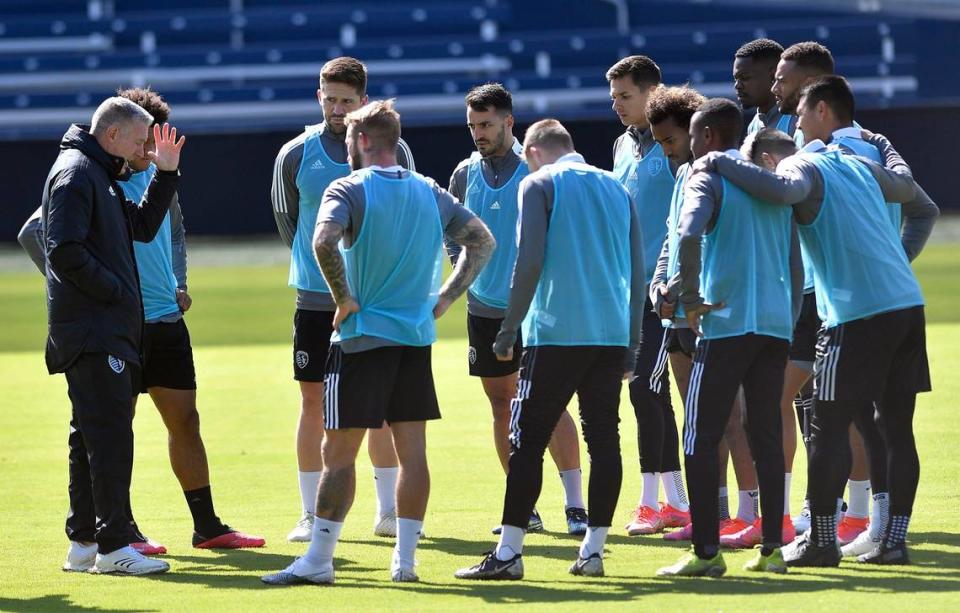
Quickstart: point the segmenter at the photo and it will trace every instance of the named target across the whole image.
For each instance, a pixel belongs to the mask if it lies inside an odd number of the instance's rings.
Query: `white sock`
[[[686,495],[681,471],[673,471],[661,473],[661,479],[667,502],[669,505],[680,511],[689,511],[689,504]]]
[[[658,504],[659,482],[660,473],[642,473],[642,491],[640,501],[640,505],[652,508],[658,511]]]
[[[588,527],[587,531],[581,544],[579,551],[579,557],[585,559],[594,554],[599,554],[602,559],[603,555],[603,550],[609,529],[609,527]]]
[[[870,489],[870,480],[864,480],[860,481],[854,480],[848,480],[848,491],[849,493],[847,515],[853,518],[864,518],[868,517],[869,511]]]
[[[500,539],[495,551],[495,555],[498,560],[504,561],[509,560],[517,555],[522,554],[523,542],[525,535],[525,529],[513,526],[503,525],[501,530]]]
[[[730,519],[729,510],[728,491],[727,487],[723,486],[718,488],[718,513],[720,521]]]
[[[869,526],[869,532],[871,539],[878,541],[882,539],[885,535],[889,520],[889,494],[885,492],[873,495],[873,504]]]
[[[787,472],[785,475],[784,502],[784,516],[790,516],[790,493],[792,477],[792,473]]]
[[[836,521],[838,525],[842,519],[843,512],[842,507],[844,502],[842,498],[838,498],[836,505]]]
[[[756,520],[759,514],[759,491],[755,489],[753,490],[739,490],[738,495],[738,511],[737,518],[749,523],[751,523]]]
[[[374,467],[374,476],[377,499],[377,518],[382,518],[385,513],[395,509],[396,505],[396,485],[399,472],[399,467]]]
[[[415,552],[419,539],[422,534],[423,521],[403,518],[397,518],[397,540],[395,548],[395,552],[401,567],[405,569],[412,569],[415,563]]]
[[[559,475],[563,484],[565,499],[565,508],[585,508],[582,491],[582,473],[581,469],[577,468],[564,471],[560,471]]]
[[[333,561],[333,553],[343,526],[343,522],[335,522],[315,516],[310,544],[306,552],[301,560],[317,569],[331,568]]]
[[[318,487],[321,471],[298,471],[299,486],[301,495],[303,514],[315,514]]]

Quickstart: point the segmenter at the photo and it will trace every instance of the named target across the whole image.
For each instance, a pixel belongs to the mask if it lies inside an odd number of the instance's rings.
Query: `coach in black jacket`
[[[136,393],[143,317],[139,280],[131,241],[150,241],[160,227],[177,187],[179,156],[184,139],[176,140],[176,131],[155,126],[156,151],[148,153],[158,169],[141,205],[126,201],[116,181],[128,172],[126,160],[142,154],[152,116],[133,102],[117,97],[104,100],[93,116],[91,129],[72,125],[62,139],[60,153],[46,180],[42,208],[47,266],[48,322],[46,361],[50,374],[65,372],[72,404],[70,443],[70,513],[65,524],[68,538],[83,545],[95,541],[101,556],[128,546],[133,537],[125,510],[133,458],[132,399]],[[95,559],[102,572],[123,572],[100,562],[100,555]],[[92,559],[75,567],[68,570],[87,570],[93,563]]]

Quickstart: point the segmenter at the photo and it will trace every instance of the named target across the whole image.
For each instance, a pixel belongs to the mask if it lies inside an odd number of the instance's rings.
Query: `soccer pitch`
[[[729,573],[721,579],[666,579],[653,577],[656,568],[676,561],[684,547],[664,542],[659,536],[627,537],[622,528],[640,493],[635,420],[624,388],[621,407],[621,443],[626,477],[607,549],[605,579],[584,579],[566,574],[579,540],[565,533],[560,482],[548,457],[540,508],[548,533],[529,535],[524,550],[527,578],[517,583],[470,583],[453,580],[453,570],[476,563],[495,541],[489,531],[499,520],[505,482],[492,446],[490,411],[479,384],[466,375],[465,319],[462,300],[443,318],[434,352],[434,371],[444,418],[428,427],[428,452],[432,473],[432,493],[418,555],[420,584],[392,584],[388,570],[393,541],[372,536],[374,497],[371,466],[364,452],[359,458],[357,498],[337,550],[335,587],[268,588],[259,581],[260,575],[283,568],[306,547],[284,539],[299,517],[294,436],[300,398],[291,374],[293,291],[286,288],[286,266],[190,267],[190,284],[194,305],[187,318],[195,347],[202,431],[210,463],[214,498],[220,518],[239,529],[267,537],[265,549],[213,553],[190,548],[191,518],[166,456],[166,432],[148,397],[139,402],[132,498],[140,529],[169,548],[170,573],[150,578],[91,576],[60,571],[67,545],[62,526],[66,510],[68,403],[64,378],[46,376],[43,361],[45,310],[42,281],[36,271],[0,272],[0,476],[3,486],[0,502],[0,610],[154,611],[169,610],[465,609],[490,604],[519,604],[540,608],[569,605],[608,608],[636,605],[663,610],[872,610],[935,611],[960,609],[960,489],[960,423],[952,403],[960,396],[960,312],[959,245],[930,245],[915,265],[927,298],[928,340],[935,392],[919,396],[915,424],[923,472],[909,537],[913,567],[866,567],[845,560],[838,569],[793,571],[785,576],[751,575],[741,569],[750,552],[725,553]],[[792,511],[799,511],[805,484],[805,455],[800,450],[794,470]],[[583,446],[584,486],[589,468]]]

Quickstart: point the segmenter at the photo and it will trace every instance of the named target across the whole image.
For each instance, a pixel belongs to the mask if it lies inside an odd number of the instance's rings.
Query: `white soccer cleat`
[[[287,538],[288,542],[309,542],[311,539],[315,514],[307,512],[303,516],[298,522],[293,530],[288,533]]]
[[[374,532],[375,536],[384,537],[396,537],[397,531],[397,523],[396,510],[394,507],[382,515],[374,522]]]
[[[334,583],[334,570],[332,565],[327,568],[313,568],[301,558],[297,558],[285,569],[276,573],[265,575],[260,578],[262,582],[269,585],[285,586],[311,584],[322,585],[330,585]]]
[[[67,557],[62,567],[63,571],[76,572],[85,572],[90,570],[93,566],[96,560],[98,548],[96,543],[85,544],[75,541],[71,541],[68,551]]]
[[[604,577],[604,570],[603,559],[599,554],[595,553],[586,558],[582,558],[578,556],[577,560],[569,567],[568,571],[571,575],[593,577]]]
[[[841,552],[844,557],[857,557],[869,553],[882,544],[883,538],[874,539],[871,535],[869,529],[862,532],[851,542],[841,547]]]
[[[97,554],[94,565],[90,568],[89,572],[95,574],[140,575],[154,574],[166,572],[171,568],[166,561],[144,556],[131,547],[127,546],[107,554]]]

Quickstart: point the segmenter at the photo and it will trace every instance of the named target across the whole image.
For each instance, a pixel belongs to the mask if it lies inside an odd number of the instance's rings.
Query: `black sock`
[[[229,531],[216,515],[214,510],[210,485],[205,487],[183,492],[193,518],[195,532],[201,535],[210,538],[224,534]]]
[[[810,536],[810,540],[819,547],[825,547],[835,545],[837,537],[837,521],[835,515],[813,515],[811,521]]]
[[[763,557],[766,557],[772,554],[780,545],[768,544],[762,544],[761,547],[760,552]]]
[[[694,548],[695,555],[699,558],[705,560],[713,559],[719,552],[719,545],[695,545]]]

